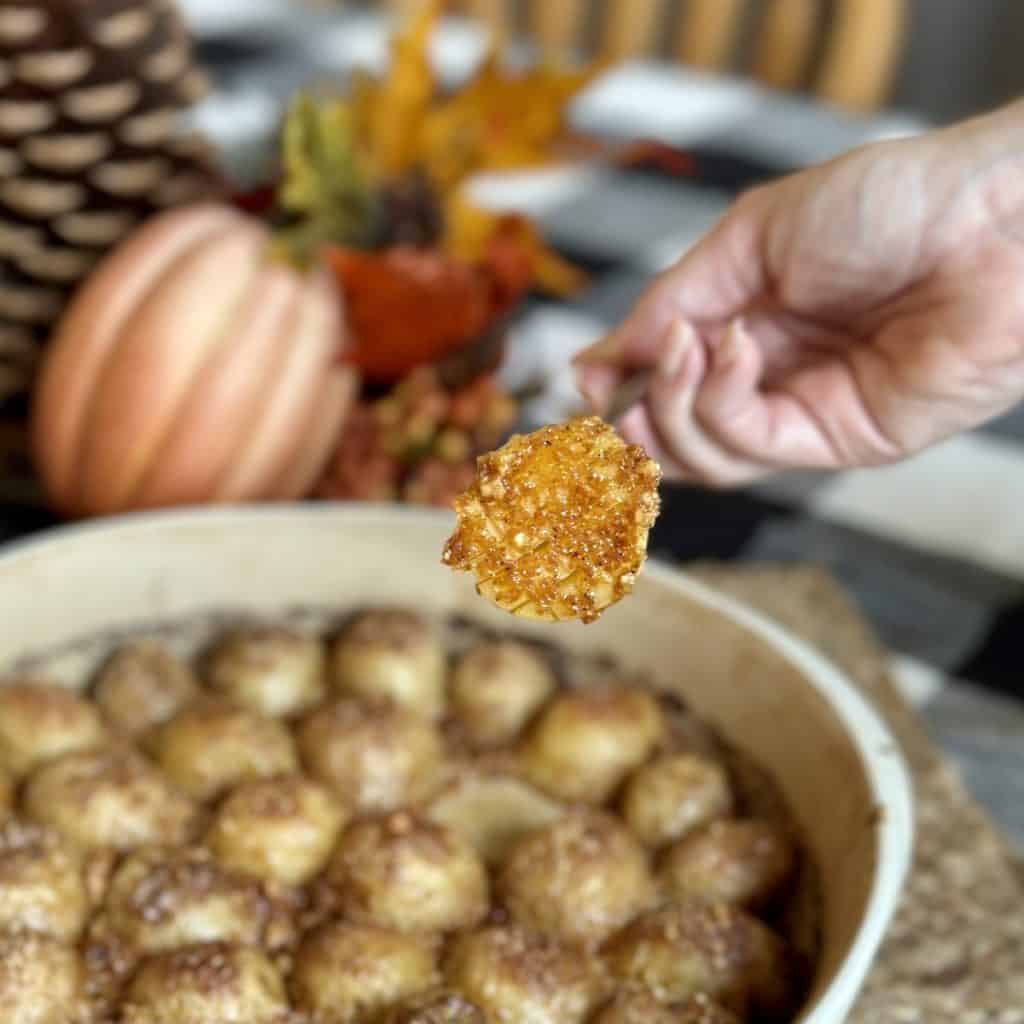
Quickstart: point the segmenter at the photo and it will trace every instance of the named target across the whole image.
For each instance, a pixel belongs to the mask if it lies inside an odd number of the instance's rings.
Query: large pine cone
[[[218,188],[211,158],[200,140],[179,135],[179,113],[201,95],[206,85],[193,60],[190,41],[172,0],[4,0],[0,5],[0,401],[24,390],[30,382],[36,357],[73,288],[101,256],[144,218],[157,210],[213,194]]]

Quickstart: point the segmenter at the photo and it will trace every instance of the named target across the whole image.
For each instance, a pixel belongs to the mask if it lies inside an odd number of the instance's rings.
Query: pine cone
[[[194,63],[186,30],[171,0],[5,0],[0,6],[0,401],[28,387],[37,356],[71,291],[102,255],[145,217],[167,207],[214,194],[219,189],[210,154],[201,140],[180,136],[179,113],[202,95],[206,82]]]

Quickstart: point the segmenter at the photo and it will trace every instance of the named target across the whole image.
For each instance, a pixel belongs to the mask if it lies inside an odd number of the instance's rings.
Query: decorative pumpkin
[[[109,255],[72,299],[43,365],[32,410],[32,440],[38,471],[53,503],[67,515],[95,515],[161,505],[300,498],[310,491],[319,477],[356,390],[355,373],[338,362],[343,333],[341,301],[332,275],[321,268],[301,272],[272,254],[270,233],[262,224],[227,206],[202,204],[152,218]]]

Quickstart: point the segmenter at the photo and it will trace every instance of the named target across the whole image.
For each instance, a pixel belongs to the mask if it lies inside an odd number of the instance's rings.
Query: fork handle
[[[603,417],[608,423],[613,423],[635,405],[642,400],[648,389],[653,373],[652,369],[638,370],[622,380],[613,393]]]

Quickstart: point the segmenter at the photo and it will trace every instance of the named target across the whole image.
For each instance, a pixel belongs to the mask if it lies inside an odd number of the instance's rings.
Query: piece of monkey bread
[[[448,952],[444,968],[446,981],[484,1011],[488,1021],[509,1024],[528,1021],[532,1024],[581,1024],[608,993],[606,981],[597,962],[587,954],[560,945],[554,941],[515,926],[492,926],[459,937]]]
[[[522,764],[525,774],[534,784],[551,795],[564,800],[603,803],[610,798],[629,773],[646,761],[664,734],[664,722],[657,700],[651,693],[640,689],[612,686],[594,686],[554,696],[523,739]]]
[[[331,685],[340,693],[367,698],[384,698],[401,707],[431,719],[440,718],[444,710],[446,665],[444,650],[434,628],[416,612],[381,608],[358,615],[339,635],[330,652]]]
[[[93,684],[92,694],[107,721],[116,729],[129,736],[138,737],[171,718],[199,695],[199,682],[187,663],[173,654],[165,645],[155,640],[140,640],[125,645],[116,650],[100,669]]]
[[[128,984],[122,1003],[122,1024],[211,1024],[225,1022],[243,1024],[282,1024],[289,1009],[283,982],[275,967],[265,955],[254,948],[222,943],[203,943],[149,956],[142,961]]]
[[[192,800],[174,788],[165,776],[136,751],[127,746],[115,745],[105,749],[68,753],[46,763],[33,772],[24,787],[23,804],[26,814],[34,820],[54,826],[80,846],[87,848],[112,848],[123,852],[147,844],[180,844],[187,840],[195,828],[197,809]]]
[[[572,811],[553,824],[527,835],[512,847],[498,877],[498,896],[516,921],[547,936],[572,944],[595,945],[653,905],[657,897],[646,850],[618,819],[607,813],[590,810]]]
[[[0,770],[15,780],[20,780],[37,766],[62,754],[101,746],[105,738],[105,730],[101,715],[94,704],[62,687],[33,679],[0,682]]]
[[[234,789],[218,806],[205,841],[219,862],[230,870],[251,875],[268,883],[297,887],[310,882],[325,866],[338,835],[349,816],[347,809],[326,787],[302,776],[295,775],[250,781]]]
[[[374,925],[337,921],[322,926],[305,937],[297,950],[290,981],[291,996],[297,1009],[334,1024],[351,1024],[370,1019],[401,1000],[437,986],[441,980],[438,966],[439,942],[430,935],[404,933]]]
[[[550,666],[536,650],[525,644],[509,641],[479,643],[464,654],[455,665],[450,682],[450,697],[453,713],[467,737],[478,748],[498,746],[512,741],[555,690],[556,681]]]
[[[351,920],[406,931],[452,931],[476,925],[489,909],[487,875],[482,861],[470,843],[452,830],[402,810],[382,818],[356,822],[343,833],[327,871],[328,879],[337,890],[343,914]]]
[[[225,697],[258,713],[273,717],[294,715],[319,703],[325,691],[325,655],[322,642],[317,638],[279,627],[263,626],[236,629],[219,641],[209,653],[205,666],[205,676],[211,688]]]

